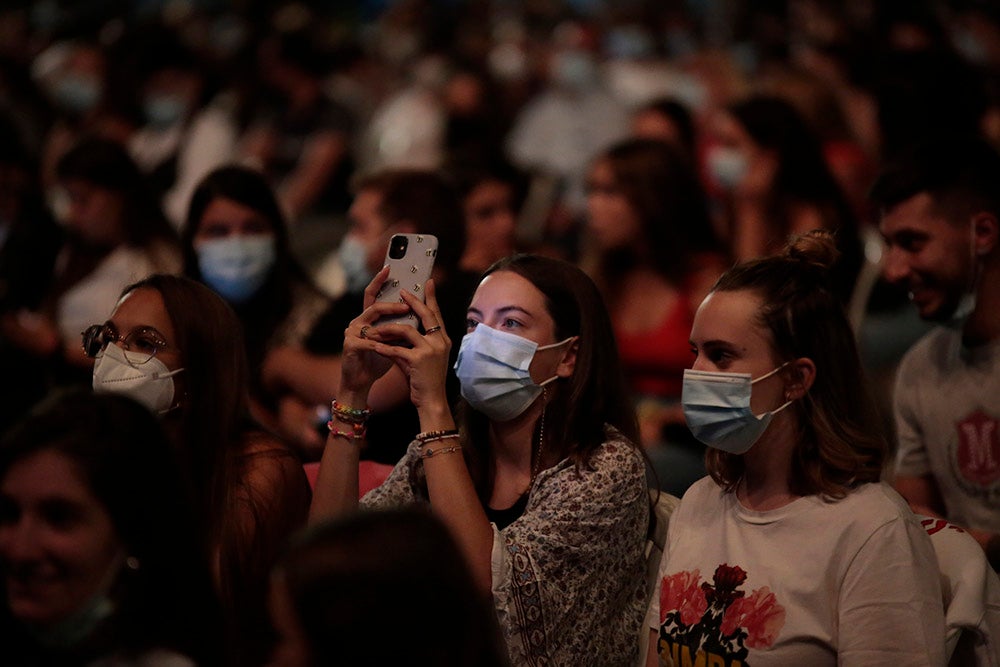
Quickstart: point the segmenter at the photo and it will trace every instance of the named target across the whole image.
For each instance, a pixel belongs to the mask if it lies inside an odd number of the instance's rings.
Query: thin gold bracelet
[[[464,448],[460,445],[454,445],[456,446],[445,447],[434,449],[423,450],[421,453],[421,458],[424,459],[430,458],[439,454],[457,452]]]

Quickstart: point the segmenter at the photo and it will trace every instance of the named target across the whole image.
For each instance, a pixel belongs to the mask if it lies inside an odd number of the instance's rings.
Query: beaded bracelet
[[[457,452],[464,448],[460,445],[455,445],[455,446],[436,448],[438,449],[431,449],[423,450],[420,455],[422,459],[430,458],[439,454]]]
[[[336,426],[333,420],[327,422],[327,427],[330,433],[334,437],[343,437],[355,440],[361,440],[365,438],[367,430],[365,424],[352,424],[351,432],[343,431]]]
[[[363,409],[344,406],[334,399],[331,405],[331,412],[335,417],[344,422],[352,424],[362,424],[366,423],[371,414],[371,410],[367,408]]]
[[[460,432],[456,429],[447,429],[443,430],[430,431],[418,433],[415,438],[417,440],[422,444],[431,441],[442,439],[446,437],[458,436]]]

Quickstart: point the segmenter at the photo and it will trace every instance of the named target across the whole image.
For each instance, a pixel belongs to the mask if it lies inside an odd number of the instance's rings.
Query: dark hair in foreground
[[[921,193],[928,193],[932,198],[936,209],[950,221],[957,223],[967,223],[968,217],[979,211],[986,211],[1000,217],[1000,155],[987,141],[975,136],[943,137],[917,144],[885,167],[872,189],[870,198],[884,212]]]
[[[430,512],[417,506],[398,510],[360,512],[308,529],[295,539],[275,567],[275,584],[285,583],[295,617],[309,644],[311,665],[386,665],[400,662],[417,667],[499,667],[506,664],[490,602],[478,592],[469,569],[447,530]]]
[[[188,488],[159,421],[147,409],[128,398],[113,394],[94,394],[90,390],[76,389],[55,394],[38,405],[25,419],[7,433],[0,444],[0,480],[17,462],[50,448],[73,462],[82,475],[84,482],[110,516],[114,529],[130,557],[138,559],[138,569],[123,567],[111,591],[118,608],[110,621],[114,632],[108,637],[119,646],[136,653],[155,648],[166,648],[187,655],[200,664],[220,664],[221,619]]]
[[[579,465],[587,465],[595,451],[606,439],[604,426],[612,425],[633,443],[639,442],[636,416],[624,380],[610,319],[599,291],[590,278],[574,264],[548,257],[520,254],[501,259],[484,272],[483,277],[502,271],[510,271],[528,280],[544,295],[547,308],[555,323],[555,335],[557,342],[573,336],[579,336],[575,370],[570,378],[557,381],[558,389],[546,408],[545,442],[543,446],[547,455],[559,459],[570,457]],[[464,439],[471,472],[481,499],[489,497],[488,457],[483,449],[488,440],[489,420],[462,402],[459,416],[465,427]]]
[[[725,273],[713,287],[712,292],[752,291],[763,303],[757,315],[758,323],[770,334],[772,350],[778,364],[804,357],[812,360],[816,368],[814,384],[803,397],[789,406],[797,419],[800,440],[793,458],[793,490],[800,495],[818,494],[837,499],[859,484],[879,481],[890,448],[863,372],[851,327],[840,304],[829,285],[829,268],[838,256],[831,233],[816,231],[791,239],[781,254],[739,264]],[[743,457],[709,448],[706,455],[707,468],[715,481],[731,492],[744,473]]]

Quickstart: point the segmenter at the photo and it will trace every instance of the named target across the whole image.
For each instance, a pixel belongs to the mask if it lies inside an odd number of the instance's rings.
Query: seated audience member
[[[596,158],[589,173],[587,204],[591,257],[586,261],[591,275],[601,288],[611,316],[627,383],[639,407],[642,444],[648,448],[667,491],[681,496],[689,484],[704,476],[703,447],[689,436],[679,405],[683,370],[689,366],[692,358],[688,337],[695,308],[724,267],[724,254],[713,238],[705,198],[693,168],[670,146],[657,140],[635,139],[619,143]]]
[[[37,307],[4,314],[2,322],[3,334],[9,343],[36,362],[35,374],[47,375],[47,386],[86,381],[92,362],[83,355],[79,345],[80,331],[110,312],[125,286],[154,272],[179,272],[181,264],[176,236],[147,188],[141,173],[121,146],[108,140],[88,139],[78,144],[62,157],[57,166],[58,182],[66,198],[61,217],[65,227],[65,240],[57,255],[55,270]]]
[[[164,431],[153,415],[132,400],[77,389],[51,396],[4,436],[0,449],[0,565],[5,593],[0,614],[0,661],[11,667],[46,665],[172,665],[180,667],[221,663],[221,619],[185,478],[178,467]]]
[[[478,165],[455,164],[448,170],[456,183],[461,199],[465,222],[465,248],[459,266],[464,270],[478,275],[499,259],[514,254],[517,243],[517,205],[519,178],[513,168],[502,163]]]
[[[817,228],[834,232],[842,258],[832,270],[832,280],[843,304],[850,300],[863,257],[856,216],[839,184],[830,170],[819,138],[792,104],[774,96],[756,95],[730,105],[716,115],[712,127],[715,143],[708,151],[706,158],[708,171],[715,187],[721,188],[727,213],[725,226],[728,230],[732,254],[740,262],[777,252],[789,234],[801,234]]]
[[[310,489],[299,459],[281,441],[259,428],[250,418],[248,404],[248,371],[238,319],[224,301],[204,285],[183,277],[154,275],[127,288],[106,324],[91,326],[84,335],[84,349],[95,358],[93,381],[95,392],[125,393],[159,414],[192,485],[201,529],[219,588],[229,634],[240,664],[256,664],[267,658],[271,636],[266,609],[266,589],[270,568],[288,536],[304,522],[310,500]]]
[[[833,240],[825,231],[794,238],[781,254],[737,265],[722,276],[697,311],[690,337],[697,359],[684,378],[683,407],[689,428],[710,448],[706,461],[711,475],[692,486],[671,517],[657,591],[651,604],[649,665],[693,663],[695,655],[711,664],[882,665],[943,665],[945,629],[938,564],[930,540],[902,498],[880,478],[889,449],[866,386],[850,326],[830,283],[829,265],[837,255]]]
[[[310,511],[311,522],[354,510],[358,505],[358,460],[367,440],[365,430],[371,386],[393,366],[409,377],[410,399],[420,415],[420,431],[387,481],[360,500],[367,509],[426,502],[451,530],[483,594],[491,593],[512,665],[575,664],[630,665],[638,659],[638,637],[646,598],[644,551],[650,510],[642,451],[636,443],[635,415],[623,386],[611,324],[595,285],[574,265],[540,256],[518,255],[498,262],[486,272],[468,307],[468,332],[462,340],[456,365],[463,401],[454,417],[445,388],[452,342],[444,330],[433,281],[428,281],[426,305],[404,290],[405,304],[373,301],[388,271],[381,271],[366,290],[365,309],[347,328],[339,388]],[[413,326],[374,323],[382,316],[401,314],[410,310],[420,319],[423,335]]]
[[[465,308],[475,287],[477,277],[459,267],[466,240],[460,203],[454,189],[436,172],[417,170],[387,170],[361,178],[356,185],[356,196],[349,213],[351,225],[338,253],[347,268],[349,291],[329,307],[303,345],[278,347],[269,354],[262,373],[270,390],[284,397],[280,401],[282,433],[301,448],[307,458],[318,459],[323,447],[330,398],[338,394],[344,330],[363,308],[363,290],[383,265],[390,238],[397,233],[420,233],[438,236],[439,244],[433,274],[449,335],[460,336],[465,329]],[[396,368],[382,378],[370,396],[374,414],[370,424],[373,445],[364,453],[367,459],[394,466],[419,428],[416,412],[408,401],[409,390],[406,376]],[[457,380],[450,374],[449,397],[457,397]]]
[[[921,145],[884,170],[871,194],[881,210],[880,228],[887,245],[882,272],[888,281],[906,288],[922,319],[940,324],[908,351],[897,374],[894,398],[898,442],[895,487],[919,513],[945,518],[967,529],[985,549],[994,569],[1000,569],[1000,326],[1000,155],[981,139],[940,138]]]
[[[485,596],[475,586],[470,570],[446,528],[426,510],[407,509],[361,512],[311,528],[295,539],[277,564],[271,582],[271,615],[280,637],[272,661],[284,667],[319,667],[329,665],[385,665],[401,663],[415,667],[499,667],[507,665],[494,615]],[[399,620],[415,613],[434,622],[427,623]]]
[[[186,275],[207,285],[224,298],[237,314],[243,329],[251,375],[251,398],[256,417],[266,422],[272,421],[277,407],[261,386],[260,369],[268,350],[281,345],[299,345],[306,339],[319,317],[329,305],[329,299],[317,288],[291,252],[286,224],[278,203],[268,183],[260,173],[244,167],[226,166],[212,172],[198,184],[191,199],[182,238]]]
[[[633,113],[631,123],[631,133],[634,138],[659,140],[669,144],[679,151],[692,166],[697,164],[697,146],[695,124],[690,111],[679,100],[672,98],[660,98],[647,103]]]
[[[21,137],[20,130],[9,114],[0,111],[0,375],[19,378],[19,390],[8,394],[0,405],[0,432],[5,431],[25,414],[48,389],[48,378],[38,375],[38,360],[24,351],[16,342],[8,338],[9,320],[38,309],[47,289],[53,272],[56,256],[63,239],[62,232],[44,205],[37,162]]]

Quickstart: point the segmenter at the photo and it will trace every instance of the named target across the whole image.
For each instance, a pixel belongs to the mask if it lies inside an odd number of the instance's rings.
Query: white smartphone
[[[405,288],[422,300],[425,300],[424,290],[426,282],[430,278],[437,253],[438,243],[437,237],[425,234],[396,234],[391,237],[386,255],[385,264],[390,267],[389,275],[376,296],[376,301],[391,302],[404,302],[399,293]],[[406,324],[420,329],[420,323],[416,315],[412,311],[403,315],[380,318],[376,324],[391,323]]]

